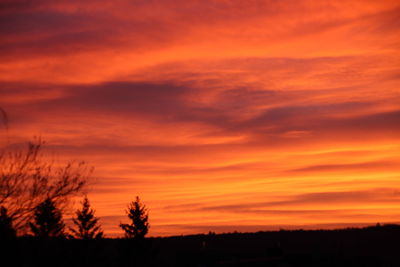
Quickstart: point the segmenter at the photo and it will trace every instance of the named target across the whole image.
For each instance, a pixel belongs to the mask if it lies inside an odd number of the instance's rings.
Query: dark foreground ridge
[[[400,225],[378,225],[372,227],[335,230],[302,230],[248,233],[214,234],[159,238],[149,238],[142,240],[117,239],[79,240],[56,239],[48,240],[42,240],[26,237],[11,241],[2,240],[3,246],[0,265],[5,266],[186,266],[274,266],[278,267],[301,266],[352,266],[391,267],[400,266]],[[6,264],[7,260],[13,264]]]

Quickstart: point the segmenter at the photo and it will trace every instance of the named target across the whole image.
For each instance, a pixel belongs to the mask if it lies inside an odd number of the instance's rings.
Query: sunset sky
[[[1,146],[10,146],[41,136],[47,143],[47,150],[61,160],[84,160],[95,167],[88,196],[99,217],[107,236],[122,236],[119,222],[128,222],[124,209],[138,195],[150,209],[150,236],[215,232],[252,231],[286,228],[329,228],[400,221],[400,2],[396,0],[323,1],[315,0],[120,0],[107,1],[0,0],[0,107],[7,111],[10,120],[7,134],[2,135]]]

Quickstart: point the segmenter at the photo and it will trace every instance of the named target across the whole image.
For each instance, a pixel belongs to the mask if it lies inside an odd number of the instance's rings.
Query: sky
[[[61,160],[84,160],[95,168],[88,196],[107,236],[121,236],[120,222],[128,222],[125,212],[126,205],[138,195],[149,208],[150,236],[162,236],[213,232],[250,231],[299,228],[309,229],[346,227],[400,221],[400,3],[396,0],[365,0],[331,1],[309,0],[126,0],[104,1],[0,0],[0,105],[9,115],[9,128],[0,141],[3,147],[25,142],[39,135],[46,141],[47,150]]]

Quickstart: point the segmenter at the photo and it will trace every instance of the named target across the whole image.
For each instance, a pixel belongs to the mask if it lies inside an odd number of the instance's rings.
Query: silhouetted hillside
[[[305,230],[246,233],[241,233],[197,235],[161,238],[150,238],[143,240],[115,239],[85,240],[67,240],[63,239],[41,240],[27,237],[7,242],[7,251],[3,250],[4,256],[12,260],[15,266],[150,266],[294,266],[362,266],[380,267],[400,266],[400,225],[385,225],[359,229],[355,228],[338,230]]]

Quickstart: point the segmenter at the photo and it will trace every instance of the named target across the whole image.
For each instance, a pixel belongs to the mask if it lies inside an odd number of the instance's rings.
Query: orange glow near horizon
[[[123,235],[117,224],[126,221],[124,208],[137,194],[150,209],[150,236],[161,236],[209,232],[252,231],[285,228],[328,228],[400,221],[400,2],[392,0],[306,1],[285,0],[281,1],[263,0],[232,1],[224,0],[85,1],[81,3],[44,0],[28,4],[23,0],[5,1],[0,13],[2,17],[0,59],[0,105],[10,116],[9,130],[2,137],[1,146],[22,142],[39,135],[46,140],[48,150],[61,159],[85,160],[95,167],[89,198],[108,236]]]

